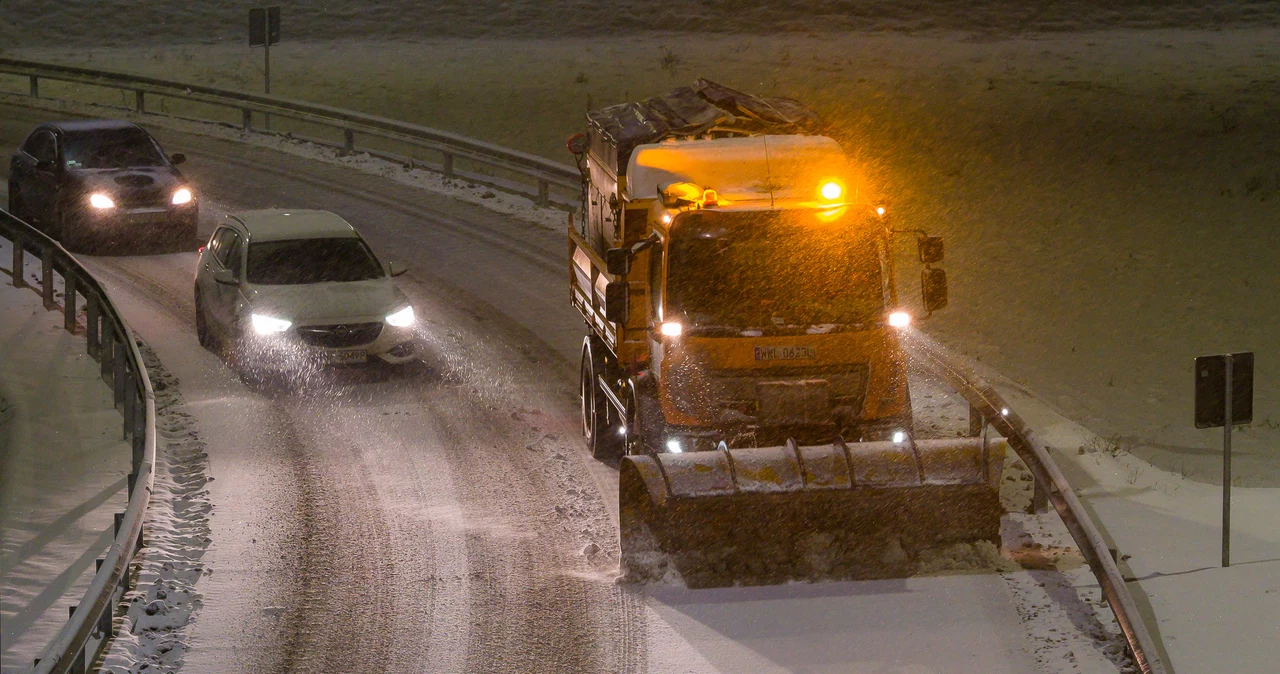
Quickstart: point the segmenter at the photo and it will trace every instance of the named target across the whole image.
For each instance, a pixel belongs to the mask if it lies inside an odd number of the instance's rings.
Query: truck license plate
[[[754,348],[755,361],[794,360],[815,358],[815,348],[807,346],[762,346]]]
[[[367,352],[363,349],[355,350],[333,351],[328,353],[328,362],[336,364],[363,363],[367,361]]]

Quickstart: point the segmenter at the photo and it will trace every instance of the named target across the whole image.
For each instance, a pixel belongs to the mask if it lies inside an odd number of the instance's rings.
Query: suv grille
[[[382,327],[382,322],[311,326],[302,326],[296,329],[301,340],[312,346],[331,348],[338,348],[359,346],[373,342],[380,334]]]

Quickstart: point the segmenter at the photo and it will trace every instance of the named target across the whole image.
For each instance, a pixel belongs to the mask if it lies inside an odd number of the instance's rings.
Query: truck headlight
[[[393,327],[407,327],[413,324],[415,320],[414,310],[411,306],[407,306],[390,314],[385,317],[386,322]]]
[[[90,205],[94,208],[102,210],[114,208],[116,204],[109,196],[103,193],[94,193],[90,195],[89,200]]]
[[[671,438],[666,441],[666,449],[671,453],[682,453],[683,449],[682,444],[678,438]]]
[[[192,201],[193,197],[191,190],[184,187],[185,188],[180,188],[173,193],[171,201],[172,205],[181,205],[186,204]]]
[[[897,328],[904,328],[909,326],[911,321],[911,316],[906,312],[899,311],[890,313],[888,320],[890,326]]]
[[[288,330],[292,324],[290,321],[260,314],[254,313],[251,316],[251,322],[255,332],[261,335],[277,334]]]
[[[681,323],[672,321],[664,322],[660,325],[660,331],[661,335],[669,337],[678,337],[682,335],[683,331],[683,327]]]

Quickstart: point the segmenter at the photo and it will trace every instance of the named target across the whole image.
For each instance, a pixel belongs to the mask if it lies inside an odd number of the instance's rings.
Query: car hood
[[[171,166],[159,166],[116,169],[76,169],[68,172],[70,177],[87,191],[102,191],[109,194],[119,194],[129,192],[175,189],[187,183],[179,171]]]
[[[296,285],[249,285],[246,297],[253,311],[292,321],[296,324],[323,324],[327,322],[348,322],[381,320],[390,313],[408,304],[406,296],[387,278],[366,281]]]

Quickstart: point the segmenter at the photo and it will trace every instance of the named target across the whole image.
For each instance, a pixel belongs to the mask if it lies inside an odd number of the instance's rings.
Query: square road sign
[[[1195,360],[1195,428],[1209,428],[1225,426],[1226,359],[1224,355],[1199,356]],[[1254,354],[1250,352],[1232,354],[1232,417],[1233,425],[1247,424],[1252,422],[1253,376]]]
[[[280,6],[250,9],[249,18],[249,46],[253,47],[278,44],[280,40]]]

